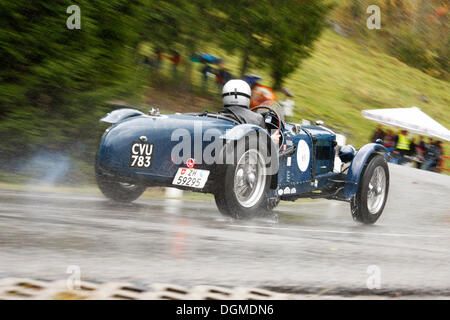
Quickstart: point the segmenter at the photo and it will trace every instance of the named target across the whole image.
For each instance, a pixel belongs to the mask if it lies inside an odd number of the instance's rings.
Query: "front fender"
[[[387,152],[386,148],[380,144],[370,143],[363,146],[357,153],[351,164],[347,175],[345,188],[344,191],[344,195],[345,199],[349,200],[356,194],[361,175],[365,165],[370,156],[374,153]]]
[[[121,108],[123,109],[118,109],[111,112],[107,114],[107,115],[100,119],[100,121],[108,123],[114,124],[123,120],[124,119],[135,116],[144,115],[142,114],[145,114],[138,110],[129,108]]]

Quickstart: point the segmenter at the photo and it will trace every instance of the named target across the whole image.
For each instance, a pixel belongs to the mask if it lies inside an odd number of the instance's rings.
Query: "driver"
[[[264,119],[264,117],[260,114],[249,110],[251,95],[251,89],[247,82],[237,79],[227,81],[223,88],[222,94],[224,109],[219,113],[230,115],[240,123],[243,124],[247,123],[257,125],[263,128],[267,127],[266,126]],[[277,145],[280,139],[280,134],[278,129],[271,136],[274,143]]]

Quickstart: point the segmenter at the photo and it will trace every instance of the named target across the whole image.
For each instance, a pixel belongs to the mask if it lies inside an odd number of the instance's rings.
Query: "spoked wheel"
[[[236,165],[227,165],[224,170],[224,173],[221,179],[221,188],[214,193],[217,206],[222,214],[236,218],[247,218],[264,215],[269,212],[268,201],[268,190],[270,186],[270,176],[267,175],[266,164],[263,154],[265,153],[260,150],[246,148],[242,154],[238,155]]]
[[[381,155],[375,155],[370,161],[363,172],[357,193],[351,202],[351,209],[354,220],[360,222],[367,224],[371,224],[375,223],[382,213],[386,202],[389,188],[389,173],[386,161]]]
[[[368,210],[370,214],[377,214],[380,210],[384,203],[386,196],[385,197],[386,189],[386,174],[384,170],[381,166],[375,167],[375,169],[369,183],[368,190],[367,202]]]

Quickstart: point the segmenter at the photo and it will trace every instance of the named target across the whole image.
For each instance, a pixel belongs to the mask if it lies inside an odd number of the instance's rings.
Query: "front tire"
[[[139,198],[146,189],[146,186],[124,182],[119,181],[113,177],[105,174],[100,169],[96,163],[95,170],[96,180],[99,188],[104,195],[108,198],[117,202],[131,202]]]
[[[219,182],[220,187],[214,194],[216,204],[220,212],[224,215],[239,219],[245,219],[268,214],[271,210],[268,204],[268,193],[272,177],[266,174],[266,162],[264,156],[265,147],[259,147],[264,150],[258,150],[254,148],[249,148],[248,144],[243,153],[237,155],[237,160],[236,165],[227,165],[222,168],[222,173]]]
[[[375,155],[368,163],[363,171],[360,181],[357,193],[351,201],[351,211],[354,220],[365,224],[372,224],[376,222],[383,212],[387,199],[389,188],[389,170],[385,158],[380,155]]]

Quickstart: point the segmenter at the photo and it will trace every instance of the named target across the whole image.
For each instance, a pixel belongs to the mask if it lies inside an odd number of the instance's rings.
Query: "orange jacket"
[[[257,106],[266,101],[277,101],[277,97],[275,93],[272,88],[265,86],[259,85],[255,85],[252,90],[251,103],[250,101],[251,107]]]

